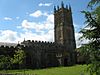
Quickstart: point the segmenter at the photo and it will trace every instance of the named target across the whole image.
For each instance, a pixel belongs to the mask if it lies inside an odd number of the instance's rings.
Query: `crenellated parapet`
[[[8,51],[12,50],[16,50],[17,49],[17,45],[19,44],[13,43],[1,43],[0,41],[0,51],[3,50],[8,50]]]
[[[59,48],[59,49],[63,47],[63,46],[64,45],[53,42],[41,41],[28,40],[26,41],[24,41],[20,44],[23,45],[26,47],[27,46],[28,47],[39,48],[44,49],[44,48],[48,50],[51,49],[52,50],[58,48]]]
[[[24,41],[20,44],[24,44],[25,46],[38,45],[43,45],[54,44],[54,42],[41,41],[28,40],[26,41]]]
[[[1,45],[0,48],[0,55],[11,56],[12,58],[15,51],[16,49],[17,51],[17,47],[13,46],[9,46]]]
[[[58,6],[54,6],[54,14],[59,11],[66,10],[71,12],[71,6],[69,5],[64,6],[63,0],[61,3],[61,6],[56,5]]]

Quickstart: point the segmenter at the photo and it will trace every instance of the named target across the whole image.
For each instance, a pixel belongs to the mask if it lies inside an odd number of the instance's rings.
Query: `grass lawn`
[[[34,70],[24,70],[26,71],[22,70],[8,70],[7,72],[5,71],[0,71],[0,73],[15,73],[13,74],[17,73],[21,73],[25,74],[23,73],[27,74],[25,73],[29,74],[42,75],[83,75],[83,73],[87,66],[85,65],[75,65],[77,66],[65,67],[57,67],[44,69]],[[85,71],[85,75],[89,75],[86,73]]]

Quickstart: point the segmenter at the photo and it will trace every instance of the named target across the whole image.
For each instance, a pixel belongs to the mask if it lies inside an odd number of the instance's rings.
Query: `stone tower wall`
[[[65,54],[69,51],[69,56],[68,54],[69,58],[67,58],[66,57],[68,56],[66,55],[64,55],[66,56],[64,57],[70,61],[69,62],[75,63],[75,59],[74,61],[75,57],[75,53],[74,55],[76,46],[75,40],[74,29],[73,23],[72,14],[71,6],[69,5],[68,7],[67,5],[65,9],[64,5],[62,1],[60,9],[58,5],[56,9],[56,7],[54,7],[54,23],[55,27],[54,25],[55,41],[57,43],[59,43],[65,46],[65,50],[64,48],[65,52]]]
[[[55,37],[55,41],[56,43],[60,43],[66,46],[68,50],[72,50],[76,48],[75,39],[74,33],[74,29],[72,17],[71,7],[69,5],[69,8],[64,8],[63,2],[60,9],[58,6],[57,10],[55,7],[54,10],[54,21],[55,27],[54,25]],[[73,49],[70,48],[74,47],[73,48]]]

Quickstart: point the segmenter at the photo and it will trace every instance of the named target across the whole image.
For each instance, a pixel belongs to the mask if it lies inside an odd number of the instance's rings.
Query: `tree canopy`
[[[84,44],[80,47],[80,49],[82,53],[82,54],[90,56],[89,57],[89,61],[87,61],[91,64],[90,65],[88,68],[89,73],[90,71],[90,75],[95,75],[93,74],[100,75],[100,0],[91,0],[88,5],[88,8],[92,8],[91,11],[83,11],[81,12],[85,14],[86,22],[85,20],[86,26],[82,29],[81,29],[80,33],[82,33],[83,34],[81,38],[80,39],[84,38],[89,40],[88,43]]]

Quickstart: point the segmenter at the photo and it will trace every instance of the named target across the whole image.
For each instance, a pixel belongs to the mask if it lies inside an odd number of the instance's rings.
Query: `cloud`
[[[53,30],[49,30],[47,33],[43,32],[39,33],[41,34],[33,33],[33,32],[29,30],[30,31],[26,31],[23,33],[17,33],[16,31],[8,30],[0,30],[0,34],[1,38],[0,36],[0,42],[5,42],[14,43],[18,43],[18,41],[22,42],[24,39],[25,37],[25,40],[31,40],[44,41],[53,41]]]
[[[0,34],[1,38],[0,36],[0,42],[6,42],[4,41],[8,42],[12,42],[12,43],[16,41],[17,37],[17,32],[10,30],[0,30]]]
[[[75,34],[76,46],[77,48],[81,46],[82,42],[78,39],[83,35],[80,33],[76,32]]]
[[[39,18],[37,17],[44,16],[48,16],[50,15],[46,12],[43,12],[39,10],[38,10],[30,14],[29,15],[29,16]]]
[[[17,16],[16,19],[17,19],[21,18]]]
[[[4,17],[4,21],[5,20],[11,21],[13,19],[9,17]]]
[[[47,22],[52,23],[54,23],[54,15],[53,14],[49,14],[48,16],[47,14]]]
[[[80,33],[76,32],[75,34],[76,46],[78,48],[82,46],[84,44],[90,43],[89,42],[89,40],[84,38],[83,38],[79,40],[79,38],[83,35]]]
[[[18,28],[24,28],[24,29],[33,29],[40,32],[41,30],[45,30],[46,29],[46,30],[53,29],[54,26],[54,15],[53,14],[48,14],[47,12],[42,12],[38,10],[35,13],[38,12],[38,11],[41,12],[41,16],[43,16],[44,17],[45,16],[46,17],[46,20],[41,22],[31,22],[27,20],[23,20],[21,24],[22,26],[21,27],[18,26]],[[31,16],[33,16],[32,14]],[[33,14],[35,14],[33,13]],[[35,15],[34,16],[35,16]],[[39,16],[38,17],[39,17]]]
[[[30,16],[35,17],[40,17],[42,14],[43,13],[39,10],[35,11],[34,13],[30,14]]]
[[[32,28],[28,21],[27,20],[23,20],[22,23],[22,28],[27,29],[28,29]]]
[[[44,6],[51,6],[53,4],[51,3],[41,3],[37,6],[41,6],[39,7]]]
[[[23,38],[25,38],[25,40],[31,40],[44,41],[53,41],[53,32],[52,34],[53,30],[49,30],[47,33],[41,32],[40,34],[34,33],[31,31],[26,31],[25,33],[21,33],[20,36],[19,40],[22,41],[23,41]]]
[[[44,25],[41,23],[31,22],[27,20],[23,20],[20,27],[19,25],[18,28],[23,28],[21,29],[28,30],[33,29],[37,31],[39,30],[40,31],[42,29],[44,29]]]

